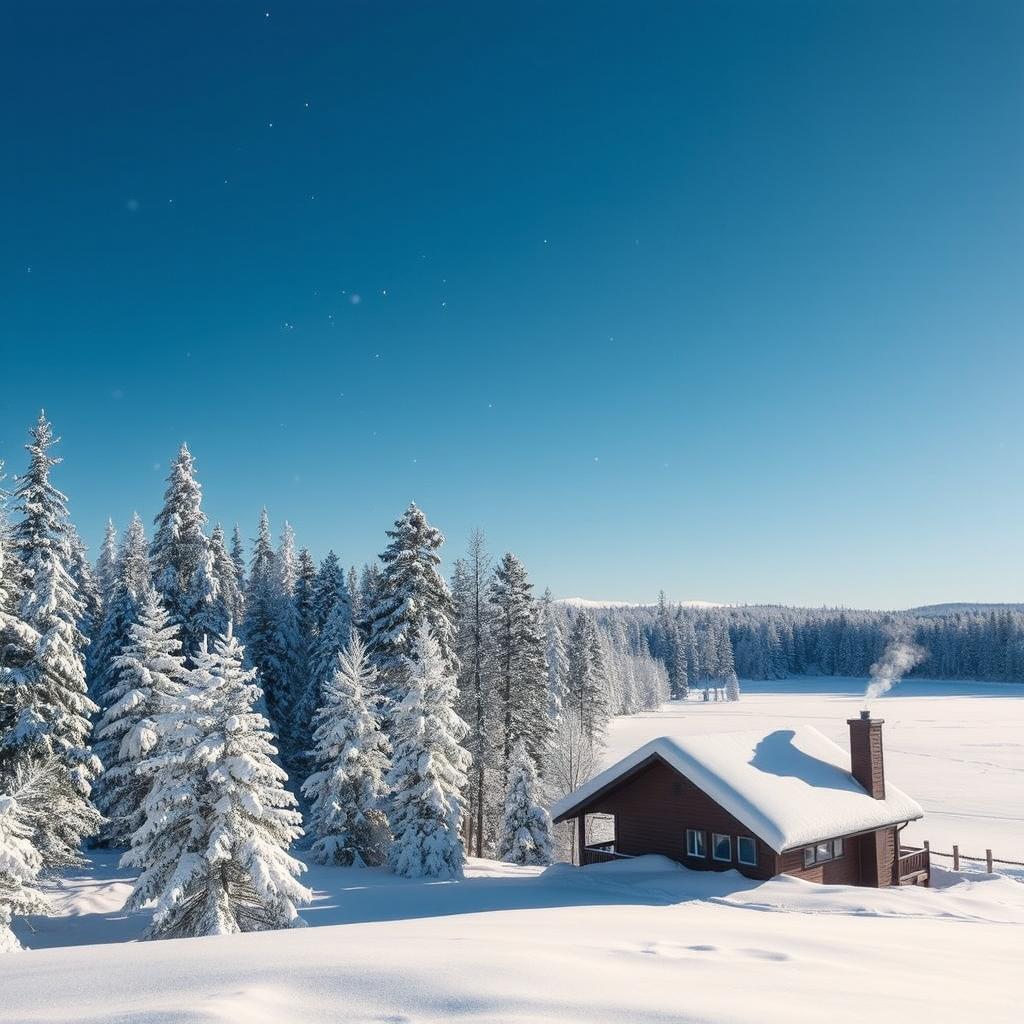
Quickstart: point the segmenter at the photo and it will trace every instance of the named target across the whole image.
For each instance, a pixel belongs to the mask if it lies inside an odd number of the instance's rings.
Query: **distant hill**
[[[908,612],[916,615],[940,617],[958,613],[976,613],[997,610],[1024,611],[1024,603],[995,603],[951,602],[924,606],[908,609]]]
[[[600,609],[623,608],[636,608],[655,607],[655,602],[638,603],[617,601],[604,601],[575,597],[555,598],[555,603],[578,608]],[[697,608],[726,607],[720,603],[696,600],[676,602],[676,601],[669,602],[672,607],[679,606]]]

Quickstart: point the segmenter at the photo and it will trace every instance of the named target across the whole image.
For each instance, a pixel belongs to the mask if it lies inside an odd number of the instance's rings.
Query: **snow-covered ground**
[[[904,841],[918,845],[926,838],[936,850],[949,851],[955,842],[964,853],[983,855],[990,847],[996,857],[1024,862],[1024,685],[917,681],[902,681],[888,694],[870,703],[873,716],[884,719],[883,742],[886,776],[924,808],[925,818],[906,827]],[[865,680],[828,677],[743,684],[743,698],[738,704],[691,702],[667,704],[659,711],[614,720],[604,763],[610,764],[653,738],[671,731],[702,733],[746,730],[809,723],[845,749],[849,748],[848,718],[856,717],[864,703]]]
[[[315,869],[309,878],[318,895],[306,930],[134,944],[121,941],[140,934],[144,916],[123,917],[118,908],[128,886],[108,856],[100,856],[93,869],[66,887],[60,909],[72,916],[35,922],[34,945],[76,944],[5,956],[0,964],[0,1017],[5,1023],[71,1021],[81,1024],[186,1022],[473,1021],[625,1022],[909,1019],[1009,1021],[1019,1019],[1019,952],[1024,942],[1024,885],[999,876],[941,877],[946,889],[881,891],[818,886],[789,877],[757,884],[735,874],[692,873],[658,857],[579,870],[561,865],[544,872],[473,861],[465,881],[433,884],[401,881],[380,870]]]
[[[309,929],[228,937],[136,943],[146,917],[120,912],[131,879],[110,854],[98,854],[89,869],[72,874],[52,888],[57,917],[34,919],[17,930],[31,951],[0,958],[0,1022],[175,1022],[440,1021],[581,1022],[934,1020],[1019,1020],[1019,957],[1024,944],[1024,884],[1006,875],[936,871],[936,889],[882,890],[818,886],[788,877],[757,884],[735,873],[692,873],[658,857],[579,870],[562,865],[543,872],[474,860],[463,881],[444,883],[406,882],[379,870],[312,868],[307,878],[318,899],[305,913]],[[1003,688],[914,683],[875,703],[873,711],[886,719],[886,769],[928,812],[918,837],[1024,853],[1021,816],[1024,699]],[[670,705],[662,713],[615,721],[609,759],[680,723],[707,732],[805,720],[845,745],[845,719],[860,708],[861,683],[749,684],[741,705]]]

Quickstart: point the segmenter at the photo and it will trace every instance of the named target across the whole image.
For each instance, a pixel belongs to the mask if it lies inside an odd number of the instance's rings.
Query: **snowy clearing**
[[[900,682],[892,692],[871,702],[872,715],[884,719],[883,736],[886,777],[925,809],[925,818],[906,827],[904,841],[918,845],[927,838],[936,850],[950,851],[955,842],[963,853],[983,855],[989,847],[997,858],[1024,861],[1024,685],[915,680]],[[864,705],[865,680],[828,677],[745,683],[740,703],[705,703],[699,700],[665,705],[661,710],[613,720],[604,762],[607,766],[664,733],[708,733],[784,727],[788,724],[810,724],[846,750],[850,749],[847,719],[856,716]],[[948,860],[937,859],[940,865],[952,866]]]
[[[74,917],[35,921],[34,945],[97,943],[11,954],[0,962],[5,1024],[33,1021],[131,1022],[484,1021],[592,1021],[625,1022],[797,1020],[917,1017],[951,1021],[967,1009],[990,1022],[1016,1019],[1018,986],[1011,984],[1024,934],[1024,885],[998,876],[940,874],[942,889],[885,891],[819,886],[789,877],[758,884],[733,873],[693,873],[657,856],[580,870],[560,864],[546,872],[473,860],[465,880],[453,883],[409,882],[377,870],[315,868],[308,879],[318,894],[306,930],[125,944],[145,926],[145,915],[123,916],[117,908],[127,883],[104,853],[89,872],[63,887],[62,911]]]
[[[296,931],[138,943],[148,915],[120,911],[132,877],[102,852],[90,866],[50,887],[58,917],[19,922],[18,935],[32,950],[0,958],[3,1024],[27,1022],[170,1022],[445,1021],[621,1022],[908,1019],[1009,1021],[1019,1019],[1019,950],[1024,947],[1024,884],[1010,876],[934,869],[936,889],[879,890],[816,885],[786,876],[759,884],[734,873],[693,873],[657,856],[580,870],[562,864],[546,871],[473,860],[462,882],[434,883],[400,880],[384,871],[313,867],[303,879],[317,892],[314,905],[303,912],[311,927]],[[926,808],[915,837],[1024,858],[1020,804],[1024,700],[1007,687],[908,682],[872,707],[886,721],[886,772]],[[846,719],[860,709],[863,681],[830,679],[747,685],[740,705],[695,703],[613,722],[609,760],[673,726],[704,733],[806,721],[846,746]]]

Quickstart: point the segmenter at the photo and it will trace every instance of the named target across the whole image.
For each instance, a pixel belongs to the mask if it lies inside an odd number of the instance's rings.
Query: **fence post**
[[[923,841],[924,850],[930,854],[930,842],[928,839]]]
[[[953,867],[954,871],[959,871],[960,867],[960,862],[959,849],[958,845],[954,844],[953,847]]]
[[[991,849],[986,849],[986,859],[987,871],[990,875],[993,873],[993,857]]]

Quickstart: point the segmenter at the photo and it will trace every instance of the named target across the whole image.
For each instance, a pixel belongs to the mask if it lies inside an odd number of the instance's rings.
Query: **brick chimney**
[[[863,710],[858,718],[848,720],[850,735],[851,761],[851,771],[854,777],[874,799],[885,799],[885,784],[882,739],[882,727],[884,720],[872,719],[869,711]]]

